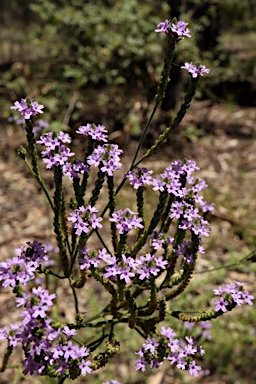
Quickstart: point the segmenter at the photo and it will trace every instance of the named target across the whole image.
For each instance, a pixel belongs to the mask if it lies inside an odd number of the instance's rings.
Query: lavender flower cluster
[[[5,287],[11,286],[9,287],[15,288],[19,284],[26,285],[27,283],[35,278],[36,271],[42,263],[49,260],[44,247],[38,241],[34,240],[33,242],[27,242],[28,247],[26,248],[22,245],[14,251],[17,256],[9,258],[5,261],[0,263],[0,281],[2,281],[2,285]]]
[[[32,99],[31,98],[29,102],[25,99],[21,99],[21,102],[16,101],[14,104],[15,105],[11,107],[11,109],[16,110],[23,116],[25,120],[28,120],[32,117],[30,116],[35,116],[39,113],[43,113],[42,109],[45,107]]]
[[[179,21],[176,25],[176,23],[172,23],[170,26],[170,22],[169,20],[165,20],[165,21],[158,24],[158,28],[154,30],[156,31],[154,32],[163,32],[168,35],[169,34],[173,34],[178,36],[179,37],[185,36],[190,38],[192,36],[188,33],[190,32],[188,28],[186,28],[188,24],[183,20]]]
[[[0,340],[7,340],[8,347],[15,348],[21,344],[25,354],[25,358],[22,363],[24,367],[23,373],[33,375],[44,375],[48,374],[57,377],[64,374],[67,370],[74,371],[75,367],[78,371],[78,373],[84,376],[93,371],[90,367],[91,361],[86,359],[89,353],[85,346],[80,347],[72,342],[71,337],[75,335],[77,331],[75,329],[71,329],[67,326],[61,327],[52,326],[52,320],[47,314],[53,305],[53,300],[57,296],[54,294],[49,294],[49,292],[41,287],[36,288],[34,287],[31,294],[22,293],[22,295],[16,299],[17,307],[24,306],[24,310],[19,313],[23,320],[21,325],[13,324],[0,330]]]
[[[137,353],[140,357],[136,361],[136,370],[140,370],[145,371],[147,365],[149,365],[153,368],[157,368],[162,365],[164,360],[168,360],[172,366],[174,364],[178,369],[185,370],[185,369],[189,371],[190,375],[197,377],[202,368],[198,365],[196,365],[194,358],[197,354],[202,356],[205,352],[202,348],[202,346],[197,346],[193,337],[186,336],[185,339],[176,339],[176,334],[172,328],[162,326],[158,338],[147,338],[141,349]]]
[[[87,157],[86,162],[79,160],[75,160],[72,164],[67,160],[75,154],[64,144],[72,142],[70,136],[66,133],[60,132],[57,137],[53,137],[53,133],[49,132],[41,136],[37,143],[46,146],[46,150],[41,152],[45,164],[47,169],[51,169],[54,166],[61,166],[64,175],[68,176],[72,181],[74,178],[78,178],[85,173],[89,173],[91,164],[98,168],[99,164],[102,172],[106,172],[110,176],[121,167],[120,158],[121,151],[116,144],[108,144],[98,145],[91,154]],[[86,127],[81,126],[76,132],[85,136],[85,137],[90,136],[92,140],[99,141],[107,141],[107,137],[105,127],[101,125],[95,126],[88,123]]]
[[[252,301],[250,300],[254,299],[254,296],[249,294],[249,292],[244,290],[243,288],[244,284],[240,282],[234,281],[234,284],[227,283],[225,287],[220,287],[216,289],[214,289],[214,294],[219,296],[221,298],[218,300],[214,300],[215,306],[215,312],[219,311],[226,312],[228,307],[230,303],[236,303],[236,305],[240,306],[245,303],[249,304],[250,306],[253,305]]]

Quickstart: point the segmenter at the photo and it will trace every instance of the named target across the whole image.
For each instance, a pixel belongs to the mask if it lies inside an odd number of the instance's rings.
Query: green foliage
[[[162,60],[162,49],[158,34],[152,33],[158,22],[169,14],[168,5],[164,1],[160,6],[151,1],[146,1],[142,3],[137,0],[127,2],[117,1],[84,2],[80,0],[70,2],[64,1],[55,2],[37,0],[30,5],[36,15],[40,18],[38,27],[35,26],[31,37],[32,41],[41,42],[42,49],[47,51],[47,66],[45,61],[39,68],[42,80],[49,78],[53,80],[45,90],[45,97],[48,98],[52,96],[58,99],[53,109],[60,110],[61,106],[68,106],[74,90],[79,90],[79,98],[76,103],[74,119],[78,119],[85,105],[90,105],[96,113],[108,103],[108,112],[109,124],[115,125],[119,122],[123,125],[126,114],[131,108],[130,100],[133,92],[136,97],[145,99],[149,93],[152,98],[159,76],[160,64]],[[106,87],[111,88],[117,86],[118,90],[103,92]],[[86,119],[90,119],[92,114],[85,111]],[[115,115],[111,116],[111,112],[116,106]],[[99,98],[99,88],[103,96]],[[137,96],[138,90],[142,94]]]

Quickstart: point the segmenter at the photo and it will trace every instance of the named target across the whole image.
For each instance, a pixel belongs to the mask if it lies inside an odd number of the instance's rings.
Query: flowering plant
[[[206,217],[214,205],[206,203],[200,191],[207,187],[204,180],[195,175],[199,168],[193,160],[175,160],[158,176],[153,176],[153,171],[139,165],[159,149],[182,120],[195,93],[199,78],[210,71],[202,65],[184,64],[181,68],[186,69],[191,77],[185,97],[177,116],[139,160],[139,152],[156,110],[164,96],[173,62],[173,57],[176,44],[190,35],[186,22],[173,19],[159,24],[155,32],[164,32],[168,37],[168,45],[163,72],[156,96],[154,109],[143,131],[133,160],[121,183],[115,188],[114,175],[121,167],[122,149],[108,141],[108,132],[102,124],[87,124],[78,128],[75,133],[83,136],[85,147],[83,159],[74,159],[75,153],[70,149],[71,139],[68,133],[45,133],[37,140],[35,136],[34,119],[45,108],[32,99],[17,100],[12,108],[23,115],[28,145],[28,152],[22,146],[18,152],[44,191],[53,213],[53,226],[58,248],[58,260],[55,266],[45,245],[35,240],[17,248],[15,257],[0,263],[0,280],[4,287],[11,287],[16,297],[17,307],[22,307],[20,324],[13,324],[0,329],[0,337],[8,343],[1,370],[5,369],[12,350],[20,344],[24,352],[23,366],[25,374],[55,377],[62,383],[68,378],[74,379],[92,373],[107,364],[120,349],[115,330],[117,324],[124,324],[135,331],[143,338],[142,347],[136,354],[135,369],[145,371],[146,367],[157,368],[167,361],[178,369],[187,370],[190,375],[198,376],[202,369],[196,359],[205,353],[194,337],[178,338],[171,327],[160,326],[163,321],[172,317],[188,323],[201,322],[207,330],[206,322],[244,303],[252,305],[253,296],[248,293],[239,282],[215,289],[214,294],[219,296],[213,308],[192,316],[170,308],[169,303],[186,289],[193,275],[197,261],[198,253],[204,253],[202,238],[210,234],[210,226]],[[52,320],[51,311],[56,294],[43,287],[41,282],[36,286],[38,274],[47,276],[51,275],[60,280],[67,280],[73,295],[76,317],[73,323]],[[85,289],[92,279],[99,283],[109,295],[109,300],[93,320],[80,313],[78,295]],[[118,195],[124,184],[129,182],[133,189],[138,211],[134,212],[128,206],[118,210]],[[53,171],[55,188],[52,198],[39,171],[38,145],[43,146],[41,156],[46,168]],[[85,345],[77,339],[78,330],[89,328],[101,329],[102,334]],[[149,220],[145,214],[145,191],[149,187],[156,195],[157,203]],[[101,214],[97,206],[100,195],[104,192],[104,182],[107,186],[109,197]],[[73,193],[68,202],[64,187],[65,177],[72,181]],[[98,169],[91,193],[88,187],[93,168]],[[23,286],[32,286],[28,293]]]

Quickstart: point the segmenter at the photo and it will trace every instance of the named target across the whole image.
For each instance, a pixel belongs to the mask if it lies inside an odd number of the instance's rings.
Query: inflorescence
[[[37,130],[33,130],[33,117],[43,113],[44,106],[31,99],[23,99],[10,108],[16,110],[24,117],[18,124],[25,123],[28,142],[32,159],[33,171],[41,186],[45,188],[39,173],[35,151],[36,143],[44,147],[40,154],[45,167],[54,171],[55,190],[54,201],[51,205],[54,212],[54,226],[64,277],[48,268],[54,266],[46,246],[35,240],[17,248],[14,257],[0,263],[0,280],[5,288],[10,286],[16,296],[16,305],[23,308],[20,313],[22,324],[12,324],[0,329],[0,339],[7,340],[8,346],[2,367],[3,371],[11,351],[20,344],[24,352],[23,373],[76,379],[80,374],[84,376],[101,367],[120,349],[113,336],[114,322],[127,323],[131,329],[135,328],[145,340],[137,354],[135,369],[145,372],[146,367],[157,368],[166,360],[172,365],[196,377],[204,371],[195,359],[203,355],[204,351],[197,338],[190,336],[178,338],[174,329],[162,326],[160,330],[156,327],[168,314],[166,307],[169,301],[184,291],[192,276],[196,263],[198,253],[204,254],[202,238],[210,235],[210,225],[206,218],[207,214],[213,210],[213,204],[206,203],[200,191],[207,187],[206,181],[194,175],[200,169],[193,160],[176,160],[159,175],[155,177],[152,170],[132,165],[124,178],[136,192],[138,212],[134,212],[128,207],[116,209],[116,193],[113,186],[113,176],[122,166],[120,157],[123,151],[116,145],[109,143],[107,131],[103,125],[89,124],[79,127],[76,131],[87,144],[84,158],[71,160],[76,154],[70,150],[71,136],[61,131],[57,133],[49,132],[43,134],[36,140]],[[105,320],[99,324],[110,324],[112,329],[105,352],[96,353],[93,348],[76,342],[74,337],[80,328],[99,326],[97,323],[84,322],[84,317],[79,313],[77,299],[75,295],[77,315],[76,324],[62,324],[54,321],[50,316],[56,295],[43,288],[37,276],[43,273],[69,279],[72,290],[83,287],[88,278],[95,278],[111,296],[111,302],[102,312],[113,320]],[[201,335],[206,339],[211,340],[209,321],[238,305],[251,304],[254,297],[244,290],[243,283],[236,282],[215,289],[214,294],[220,297],[214,301],[214,309],[193,317],[184,315],[179,317],[187,328],[194,327],[195,322],[200,322],[202,329]],[[164,20],[155,31],[164,33],[177,42],[185,37],[191,37],[187,22]],[[146,188],[157,195],[158,204],[148,225],[144,215],[144,192]],[[109,217],[103,219],[96,204],[105,179],[107,180],[109,199]],[[70,199],[70,211],[67,215],[62,184],[64,175],[72,181],[76,198]],[[186,69],[193,80],[211,71],[202,65],[196,66],[191,63],[180,67]],[[86,185],[92,166],[99,170],[91,198],[85,199]],[[95,231],[103,246],[92,250],[86,242]],[[112,240],[112,248],[102,240],[109,230]],[[30,293],[25,293],[24,287],[34,280]],[[121,384],[114,379],[101,384]],[[64,248],[69,245],[70,261]],[[100,342],[96,341],[97,346],[105,339],[104,333]],[[70,233],[72,238],[72,246],[68,243]],[[74,273],[73,268],[76,262],[78,267]],[[80,278],[75,280],[78,270]],[[142,294],[148,299],[143,302]],[[47,124],[41,123],[42,129]]]

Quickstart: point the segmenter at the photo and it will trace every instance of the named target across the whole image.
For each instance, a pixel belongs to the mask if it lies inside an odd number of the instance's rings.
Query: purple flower
[[[52,138],[53,134],[52,132],[44,134],[40,138],[37,142],[38,144],[42,144],[46,146],[46,150],[41,152],[42,157],[47,169],[51,169],[53,165],[54,166],[61,166],[68,174],[68,166],[66,165],[69,158],[75,155],[64,143],[70,143],[71,139],[69,135],[64,133],[65,132],[60,131],[57,137]]]
[[[103,249],[98,251],[98,255],[99,259],[102,259],[105,263],[109,265],[114,264],[116,263],[116,259],[115,255],[113,258],[110,254],[108,254],[106,249],[104,247]]]
[[[202,218],[198,221],[195,221],[192,226],[191,229],[196,235],[200,235],[208,237],[211,230],[211,229],[206,226],[210,223]]]
[[[197,366],[195,361],[193,360],[189,365],[189,371],[190,375],[197,377],[199,376],[198,370],[199,372],[202,368],[199,366]]]
[[[185,370],[187,365],[187,362],[184,360],[180,358],[177,362],[177,366],[176,366],[178,369]]]
[[[85,126],[80,126],[76,132],[76,133],[81,134],[85,136],[89,136],[94,140],[98,141],[102,141],[106,142],[108,141],[107,130],[105,130],[105,126],[104,125],[100,125],[96,126],[95,124],[88,124]]]
[[[38,114],[39,113],[43,113],[42,108],[43,110],[44,106],[39,104],[31,98],[30,99],[28,102],[26,99],[21,99],[21,102],[16,101],[14,104],[14,106],[10,107],[11,109],[16,110],[27,120],[31,118],[31,116],[34,116]]]
[[[171,211],[170,218],[180,218],[181,215],[183,215],[183,210],[184,204],[183,202],[175,201],[174,201],[171,207],[170,213]]]
[[[131,282],[131,278],[135,276],[135,273],[133,272],[131,272],[130,268],[125,269],[121,270],[119,274],[120,280],[124,280],[126,284],[129,284]]]
[[[146,360],[145,359],[141,359],[140,358],[136,359],[136,364],[135,369],[138,370],[142,370],[140,371],[145,372],[146,368],[146,367],[148,364]]]
[[[5,287],[11,286],[13,289],[18,284],[26,285],[30,280],[34,279],[35,275],[36,267],[33,262],[26,262],[25,260],[18,257],[15,257],[11,259],[8,258],[5,262],[0,262],[0,281],[3,281],[2,285]]]
[[[126,175],[124,176],[130,180],[130,184],[135,188],[133,189],[137,189],[140,187],[146,185],[144,184],[151,185],[152,183],[152,178],[151,173],[152,175],[153,171],[149,171],[145,168],[141,168],[137,167],[131,171],[128,171]]]
[[[22,245],[18,248],[15,251],[16,256],[11,259],[8,258],[5,262],[0,262],[0,281],[3,281],[2,285],[5,287],[10,286],[13,288],[18,284],[26,285],[30,281],[35,278],[35,272],[41,263],[48,260],[45,249],[42,244],[35,240],[32,242],[27,242],[27,249]]]
[[[170,340],[173,339],[176,335],[176,334],[173,329],[169,327],[167,328],[166,329],[163,325],[161,328],[161,334],[165,337]]]
[[[179,345],[179,341],[178,339],[170,338],[168,343],[167,345],[171,352],[175,354],[180,349],[178,343]]]
[[[36,374],[40,374],[44,368],[43,362],[38,362],[34,361],[32,356],[28,356],[28,358],[23,361],[22,364],[25,368],[23,371],[23,374],[26,375],[29,373],[31,375]]]
[[[254,302],[250,301],[254,299],[254,296],[253,295],[249,295],[249,292],[247,291],[243,292],[242,293],[242,299],[243,299],[245,303],[249,304],[251,306],[254,304],[252,303]]]
[[[149,339],[151,338],[147,338],[145,342],[144,344],[143,342],[143,348],[145,351],[149,350],[149,352],[153,355],[155,354],[155,350],[159,345],[159,344],[156,340],[155,338]]]
[[[157,27],[159,28],[155,29],[155,32],[163,32],[167,34],[169,33],[169,20],[165,20],[164,22],[159,23]]]
[[[217,311],[221,310],[226,313],[226,307],[229,303],[228,301],[223,298],[223,293],[230,295],[230,299],[234,302],[239,306],[245,303],[250,304],[248,305],[253,305],[251,299],[254,299],[254,296],[250,295],[249,296],[248,290],[244,292],[243,288],[243,284],[236,281],[234,281],[234,284],[227,283],[225,287],[220,287],[216,289],[214,289],[214,294],[216,295],[220,295],[220,300],[213,300],[216,305],[214,309]]]
[[[161,234],[160,233],[157,237],[152,239],[152,241],[151,245],[154,249],[156,251],[161,248],[163,248],[164,244],[166,244],[166,240],[163,238],[161,238]]]
[[[67,337],[68,338],[69,338],[77,333],[78,332],[74,329],[70,329],[68,326],[64,326],[63,331],[62,331]]]
[[[223,291],[224,293],[224,288],[220,286],[220,287],[214,289],[213,291],[215,295],[222,295]]]
[[[83,359],[82,359],[80,364],[79,367],[81,371],[81,375],[84,376],[88,373],[91,373],[92,371],[92,369],[90,367],[91,362],[90,360],[86,361]]]
[[[128,232],[133,228],[141,228],[145,227],[140,223],[142,222],[142,218],[137,218],[136,216],[137,214],[133,212],[128,208],[124,209],[126,210],[119,210],[113,213],[111,218],[108,220],[116,223],[116,227],[119,231],[119,234],[122,234]]]
[[[221,295],[220,300],[214,300],[215,305],[216,304],[214,309],[217,313],[220,309],[222,312],[226,312],[227,311],[226,306],[228,306],[229,302],[226,300],[225,300]]]
[[[208,69],[203,65],[199,65],[199,67],[196,67],[192,62],[190,63],[185,63],[185,65],[180,67],[186,69],[192,76],[193,78],[197,78],[197,77],[205,75],[203,74],[205,73],[209,73],[210,71],[210,69]]]
[[[180,37],[181,36],[185,36],[190,38],[192,36],[189,33],[189,29],[188,29],[185,27],[189,24],[182,20],[175,24],[173,23],[170,28],[172,32],[176,34]]]
[[[87,162],[89,165],[93,165],[97,168],[99,166],[101,171],[106,173],[110,176],[122,166],[119,155],[122,153],[122,149],[121,151],[116,144],[105,144],[102,146],[98,146],[98,147],[94,149],[93,153],[87,157]]]
[[[89,248],[87,246],[83,246],[85,247],[78,249],[79,253],[83,256],[82,257],[78,259],[81,271],[82,270],[86,268],[89,269],[93,266],[95,268],[97,268],[99,266],[100,262],[101,261],[99,257],[96,253],[95,251],[90,252]]]
[[[115,265],[111,266],[107,266],[105,269],[106,272],[104,274],[104,278],[106,278],[115,279],[118,274],[119,276],[119,269],[118,265]]]
[[[159,179],[155,177],[153,177],[152,180],[153,190],[155,191],[160,190],[158,191],[163,192],[165,188],[165,183]]]
[[[138,262],[130,257],[126,257],[125,255],[122,255],[122,258],[118,263],[115,256],[112,257],[111,258],[109,254],[107,257],[103,256],[102,259],[109,265],[105,267],[105,272],[104,276],[105,278],[109,278],[113,280],[115,280],[117,276],[118,276],[120,280],[124,280],[127,285],[131,282],[131,277],[132,279],[135,275],[136,274],[132,271],[134,268],[135,272],[138,265]]]
[[[151,255],[152,254],[148,253],[147,254],[140,256],[139,261],[138,259],[139,265],[137,271],[140,280],[149,279],[154,276],[154,277],[158,275],[160,271],[160,269],[166,269],[166,265],[169,263],[165,260],[163,260],[163,255],[157,256],[155,254]]]
[[[163,363],[164,362],[160,362],[155,358],[154,357],[151,361],[151,365],[150,363],[151,368],[153,368],[158,369]]]
[[[169,25],[170,21],[169,20],[165,20],[165,21],[158,24],[157,29],[155,29],[155,32],[163,32],[168,35],[169,34],[171,34],[171,32],[175,35],[179,37],[185,36],[187,37],[191,37],[191,35],[189,33],[189,29],[188,29],[185,27],[189,24],[182,20],[177,22],[177,24],[174,24],[174,22],[171,26]]]
[[[62,348],[64,352],[64,359],[67,361],[70,359],[68,358],[75,359],[77,358],[77,350],[80,348],[76,345],[73,345],[72,340],[68,340],[67,345],[64,345]]]
[[[64,165],[63,163],[62,170],[64,175],[69,177],[70,180],[72,180],[75,178],[79,178],[82,174],[87,173],[89,173],[89,168],[87,164],[80,160],[74,160],[74,162],[73,163],[69,163],[68,160]]]
[[[103,219],[100,217],[97,218],[94,212],[98,212],[98,211],[95,207],[91,207],[89,204],[87,207],[82,206],[70,213],[70,215],[67,220],[72,222],[72,227],[76,229],[75,233],[79,236],[83,233],[88,233],[90,229],[88,228],[90,227],[95,229],[96,228],[102,228],[102,226],[100,223]]]

